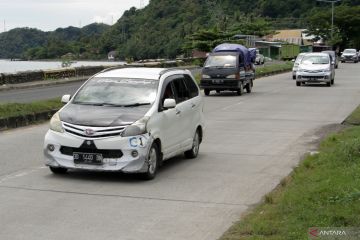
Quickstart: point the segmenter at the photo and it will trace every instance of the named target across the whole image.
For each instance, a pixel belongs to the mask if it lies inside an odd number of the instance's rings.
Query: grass
[[[278,64],[274,64],[266,66],[259,68],[257,68],[256,73],[257,77],[260,77],[265,76],[272,73],[277,72],[288,71],[292,70],[293,67],[293,63],[291,62],[286,62],[284,63]]]
[[[357,107],[351,115],[346,119],[344,123],[350,125],[360,125],[360,106],[358,107]]]
[[[263,203],[258,206],[243,219],[232,226],[223,236],[220,240],[263,239],[308,239],[308,228],[313,227],[360,227],[360,127],[352,125],[339,133],[330,135],[320,145],[319,154],[307,156],[293,172],[292,175],[282,180],[277,189],[265,196]],[[358,108],[354,115],[348,117],[351,119],[360,116]]]
[[[38,113],[50,110],[56,109],[60,109],[63,105],[58,97],[57,99],[53,99],[44,101],[40,101],[29,103],[14,103],[0,104],[0,119],[5,118],[11,117],[22,116],[30,114]]]

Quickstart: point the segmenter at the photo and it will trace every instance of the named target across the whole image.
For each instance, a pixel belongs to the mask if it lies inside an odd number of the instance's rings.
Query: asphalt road
[[[231,94],[215,95],[206,98],[207,131],[197,159],[189,160],[179,157],[166,163],[155,180],[146,182],[118,174],[71,172],[64,176],[54,176],[42,164],[42,146],[43,138],[48,126],[44,124],[0,133],[0,227],[0,239],[27,240],[49,239],[56,240],[76,239],[80,240],[107,239],[136,240],[140,239],[153,240],[209,240],[216,239],[250,207],[259,202],[264,195],[275,187],[281,179],[290,173],[302,155],[313,147],[312,143],[317,137],[318,129],[327,125],[341,123],[360,102],[360,65],[352,64],[342,64],[337,72],[336,85],[330,88],[321,86],[296,87],[290,73],[260,79],[255,82],[254,92],[240,97]]]
[[[62,84],[46,86],[35,87],[22,89],[13,89],[4,91],[0,91],[0,103],[25,103],[35,101],[52,99],[58,97],[68,94],[73,95],[76,91],[85,81],[80,81]],[[198,69],[191,69],[191,71],[194,75],[200,72],[200,68]]]

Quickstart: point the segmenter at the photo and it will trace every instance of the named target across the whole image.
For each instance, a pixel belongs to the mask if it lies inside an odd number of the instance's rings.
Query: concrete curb
[[[65,84],[79,82],[85,81],[89,79],[92,75],[88,76],[84,76],[73,78],[66,79],[48,80],[33,81],[33,82],[14,84],[9,84],[0,86],[0,92],[3,91],[13,90],[20,89],[25,89],[48,86]],[[186,69],[191,70],[199,68],[198,66],[185,66],[183,67],[175,67],[173,68]]]
[[[5,118],[0,118],[0,131],[22,127],[31,125],[37,123],[47,121],[58,111],[58,109],[54,109],[52,110],[44,111],[42,112],[24,115]]]

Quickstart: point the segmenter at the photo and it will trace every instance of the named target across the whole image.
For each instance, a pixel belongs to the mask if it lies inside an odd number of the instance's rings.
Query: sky
[[[69,27],[67,26],[81,27],[96,22],[110,24],[114,23],[121,17],[125,10],[127,10],[134,6],[139,9],[142,2],[143,6],[148,5],[149,0],[0,0],[0,32],[4,32],[4,29],[8,30],[19,27],[28,27],[40,29],[46,31],[51,31],[61,27]]]

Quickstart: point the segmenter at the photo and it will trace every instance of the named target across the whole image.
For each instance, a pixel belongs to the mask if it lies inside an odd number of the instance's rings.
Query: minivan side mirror
[[[163,108],[166,109],[171,109],[176,107],[176,103],[175,99],[172,99],[168,98],[164,100]]]
[[[61,101],[63,104],[67,104],[71,99],[71,95],[63,95]]]

